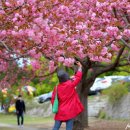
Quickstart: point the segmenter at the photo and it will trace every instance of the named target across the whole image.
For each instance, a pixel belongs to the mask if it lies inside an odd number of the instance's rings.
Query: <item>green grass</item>
[[[25,115],[24,117],[24,121],[25,123],[23,124],[28,124],[29,125],[33,124],[37,124],[50,123],[48,122],[52,123],[53,121],[53,117],[37,117]],[[17,124],[17,116],[13,114],[0,114],[0,123],[7,124]]]

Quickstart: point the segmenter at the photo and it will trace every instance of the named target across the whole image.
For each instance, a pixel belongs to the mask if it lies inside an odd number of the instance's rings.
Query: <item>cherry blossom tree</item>
[[[115,70],[116,71],[120,71],[120,67],[125,66],[129,66],[130,62],[130,56],[129,52],[130,46],[130,4],[129,0],[1,0],[0,3],[0,72],[7,72],[11,61],[11,64],[17,63],[20,58],[24,58],[23,63],[23,68],[26,68],[28,59],[29,57],[30,63],[33,71],[40,70],[45,70],[42,68],[46,66],[42,59],[44,57],[50,61],[49,65],[47,66],[51,73],[54,72],[58,64],[60,63],[68,67],[72,66],[76,58],[82,63],[83,67],[83,76],[82,81],[78,88],[79,90],[79,94],[85,107],[87,104],[87,95],[90,88],[94,82],[96,77],[106,72]],[[87,126],[87,110],[85,109],[84,113],[77,118],[75,122],[74,130],[83,130],[83,128]]]

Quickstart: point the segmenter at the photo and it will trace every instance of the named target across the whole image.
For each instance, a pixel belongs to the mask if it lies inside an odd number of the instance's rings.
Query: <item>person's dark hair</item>
[[[22,97],[21,93],[20,95],[19,93],[18,97]]]
[[[58,78],[60,83],[65,82],[70,79],[70,78],[68,73],[61,69],[62,70],[58,70],[57,73]]]

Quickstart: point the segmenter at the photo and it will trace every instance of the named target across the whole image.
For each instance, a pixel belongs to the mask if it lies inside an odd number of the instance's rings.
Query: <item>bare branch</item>
[[[128,14],[125,10],[124,15],[126,20],[125,20],[128,25],[130,23],[130,19]]]
[[[11,51],[7,45],[2,41],[0,41],[1,44],[5,47],[8,52],[12,52]]]
[[[2,59],[6,61],[13,61],[21,59],[19,58],[23,58],[27,57],[27,54],[22,54],[24,55],[21,55],[15,58],[13,56],[9,58],[2,57],[0,54],[0,59]]]

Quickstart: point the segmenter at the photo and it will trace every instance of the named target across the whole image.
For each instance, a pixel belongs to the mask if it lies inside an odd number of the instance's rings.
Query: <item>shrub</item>
[[[127,87],[129,92],[130,92],[130,82],[124,82],[124,86]]]
[[[107,116],[106,115],[105,111],[101,110],[99,113],[98,118],[101,119],[106,119]]]
[[[109,102],[114,104],[115,103],[121,99],[122,97],[128,93],[128,87],[125,86],[123,82],[117,82],[115,83],[111,86],[111,87],[106,90],[103,91],[104,94],[108,95],[109,101]]]

